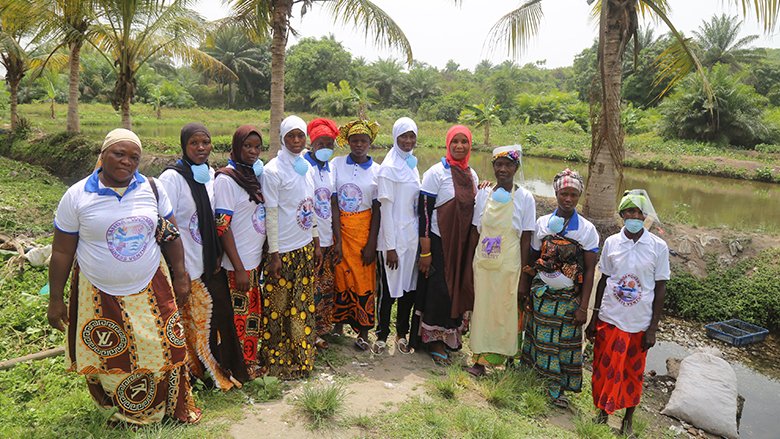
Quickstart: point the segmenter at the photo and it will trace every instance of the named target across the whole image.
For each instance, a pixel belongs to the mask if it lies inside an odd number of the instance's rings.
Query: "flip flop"
[[[433,361],[435,365],[442,367],[446,367],[451,365],[451,361],[447,355],[432,351],[430,353],[432,360]]]
[[[384,353],[387,345],[385,341],[380,340],[376,340],[373,344],[371,348],[372,353],[377,354],[375,355],[380,355]]]
[[[409,347],[408,342],[406,338],[399,338],[397,339],[396,340],[396,346],[398,351],[403,354],[411,354],[415,351],[413,349]]]
[[[328,342],[320,337],[317,337],[317,338],[315,342],[315,346],[319,349],[328,349],[329,345]]]
[[[465,369],[467,372],[473,376],[478,378],[484,376],[486,372],[484,367],[480,367],[476,364],[472,366]]]
[[[561,408],[566,409],[569,407],[569,402],[567,398],[563,395],[562,395],[557,398],[553,399],[552,400],[552,404],[556,406]]]
[[[358,337],[355,342],[355,344],[356,348],[362,351],[366,351],[370,349],[370,346],[362,337]]]

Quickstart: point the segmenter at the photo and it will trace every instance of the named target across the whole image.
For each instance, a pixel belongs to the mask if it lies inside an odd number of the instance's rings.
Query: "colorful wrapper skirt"
[[[141,425],[157,423],[167,416],[182,422],[197,422],[202,414],[195,406],[190,387],[184,331],[167,272],[159,268],[149,285],[138,293],[125,296],[113,296],[93,286],[76,265],[73,271],[69,304],[69,321],[66,353],[69,370],[85,375],[90,394],[99,407],[116,409],[110,421],[121,421]]]
[[[637,406],[640,401],[643,389],[644,374],[647,352],[642,349],[642,340],[645,332],[631,333],[625,332],[613,325],[599,320],[596,327],[596,338],[594,348],[592,391],[595,406],[611,414],[620,409]]]
[[[315,353],[315,344],[314,265],[314,247],[311,243],[299,249],[280,254],[282,263],[281,276],[277,281],[264,272],[265,281],[262,291],[263,306],[264,310],[260,356],[262,363],[267,369],[269,375],[284,379],[294,379],[306,377],[313,368]]]
[[[368,266],[363,266],[361,251],[368,241],[372,215],[371,209],[355,213],[340,212],[343,259],[334,269],[335,291],[333,315],[333,323],[341,323],[350,324],[356,331],[373,328],[375,320],[376,261]]]
[[[332,318],[334,303],[334,274],[332,260],[332,247],[323,249],[323,262],[321,267],[315,278],[314,289],[315,287],[314,304],[315,304],[316,332],[319,337],[330,333],[333,328]]]
[[[233,310],[236,332],[243,354],[244,361],[250,380],[263,374],[258,358],[258,344],[260,337],[262,305],[260,295],[261,286],[260,277],[260,267],[247,271],[249,278],[249,289],[243,292],[236,289],[235,282],[235,272],[227,271],[228,282]]]
[[[582,327],[574,324],[574,312],[579,306],[574,290],[553,290],[539,280],[535,280],[532,289],[533,314],[526,325],[522,353],[522,360],[534,369],[549,382],[548,392],[552,398],[559,398],[564,391],[580,392],[582,384]]]

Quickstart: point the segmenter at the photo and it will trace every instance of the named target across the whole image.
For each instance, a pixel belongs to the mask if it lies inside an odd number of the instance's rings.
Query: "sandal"
[[[563,409],[567,409],[569,406],[569,402],[567,398],[562,394],[557,398],[552,399],[552,404],[558,407]]]
[[[451,365],[451,360],[446,354],[442,354],[438,352],[430,351],[431,358],[435,365],[442,367],[446,367]]]
[[[373,344],[371,348],[372,353],[377,354],[375,355],[380,355],[384,353],[387,345],[385,341],[380,340],[376,340]]]
[[[355,342],[355,344],[356,348],[362,351],[366,351],[370,349],[370,346],[362,337],[358,337]]]
[[[317,338],[315,342],[315,346],[319,349],[328,349],[329,345],[328,342],[320,337],[317,337]]]
[[[410,354],[414,352],[413,348],[409,347],[408,342],[406,338],[397,338],[396,341],[396,346],[398,351],[403,354]]]

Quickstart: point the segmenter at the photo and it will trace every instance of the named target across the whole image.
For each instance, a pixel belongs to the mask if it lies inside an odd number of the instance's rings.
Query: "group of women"
[[[95,172],[69,188],[57,208],[50,280],[49,322],[67,332],[69,368],[86,376],[92,398],[102,407],[117,407],[111,420],[142,424],[156,422],[166,415],[183,422],[196,422],[201,417],[191,395],[190,376],[225,390],[266,374],[285,379],[305,378],[312,369],[317,349],[328,349],[325,334],[342,334],[345,323],[356,332],[355,348],[381,355],[388,347],[392,305],[397,302],[394,348],[404,354],[426,347],[436,365],[448,365],[469,329],[474,375],[484,375],[487,367],[522,359],[548,379],[552,401],[565,406],[564,390],[579,391],[582,383],[582,335],[597,259],[599,237],[593,225],[575,211],[584,184],[578,174],[567,169],[554,178],[558,209],[537,220],[533,195],[515,183],[522,152],[516,147],[495,148],[492,158],[495,183],[481,182],[469,162],[473,140],[467,126],[455,125],[446,132],[446,155],[420,176],[414,151],[418,129],[413,119],[402,117],[392,126],[393,146],[380,165],[368,154],[380,128],[374,121],[356,120],[339,127],[334,121],[320,118],[307,122],[290,115],[280,123],[280,152],[265,165],[259,157],[264,142],[258,128],[245,124],[234,132],[228,165],[215,171],[208,162],[212,150],[211,135],[204,125],[192,122],[181,129],[182,157],[155,180],[137,172],[143,146],[135,133],[119,128],[106,135]],[[620,325],[631,319],[615,305],[607,316],[592,320],[589,334],[596,334],[596,354],[611,358],[612,350],[598,347],[603,333],[614,339],[638,332]],[[630,403],[610,379],[603,403],[604,415]],[[628,292],[622,265],[602,257],[602,271]],[[629,214],[642,220],[647,196],[633,195]],[[658,242],[633,229],[632,243],[650,242],[660,255]],[[597,292],[597,303],[609,303],[604,276]],[[69,307],[65,307],[63,290],[71,272]],[[332,158],[337,145],[349,147],[348,154]],[[652,316],[646,326],[657,325],[656,309],[650,296]],[[619,301],[647,302],[647,294]],[[627,250],[620,239],[609,248]],[[374,342],[368,334],[376,325]]]

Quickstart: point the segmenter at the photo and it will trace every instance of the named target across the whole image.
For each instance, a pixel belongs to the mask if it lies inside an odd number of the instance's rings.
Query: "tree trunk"
[[[289,20],[292,10],[292,0],[277,0],[273,2],[272,23],[272,37],[271,50],[272,54],[271,63],[271,85],[270,96],[271,106],[270,111],[269,144],[272,152],[278,151],[280,144],[280,125],[284,112],[284,84],[285,62],[285,53],[289,29]]]
[[[157,105],[156,112],[156,117],[159,121],[160,120],[162,119],[161,112],[161,105]]]
[[[132,124],[130,110],[130,97],[128,96],[123,99],[121,106],[121,113],[122,127],[126,129],[131,130],[132,128]]]
[[[600,112],[592,129],[592,146],[588,170],[589,174],[585,194],[585,202],[583,214],[601,230],[614,229],[617,223],[616,204],[623,177],[623,161],[625,154],[623,142],[624,132],[621,123],[622,60],[631,31],[636,22],[635,0],[604,0],[602,8],[599,43],[599,67],[601,79],[601,99]]]
[[[73,42],[70,46],[69,69],[69,83],[68,104],[66,128],[67,132],[72,133],[78,133],[80,130],[80,123],[78,110],[79,98],[79,90],[80,60],[81,42]]]
[[[55,99],[53,98],[51,99],[50,108],[50,116],[52,120],[56,119],[55,108]]]
[[[19,122],[18,109],[18,89],[20,80],[9,79],[10,97],[10,109],[11,131],[15,131],[17,127]]]
[[[490,146],[490,124],[488,123],[487,122],[484,126],[484,130],[485,146],[488,147]]]

